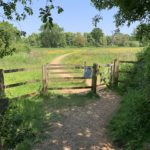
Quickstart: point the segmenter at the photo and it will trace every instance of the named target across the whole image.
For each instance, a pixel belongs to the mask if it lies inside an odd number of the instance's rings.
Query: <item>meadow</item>
[[[135,60],[136,58],[136,53],[140,51],[143,48],[119,48],[121,47],[113,48],[94,48],[90,47],[92,48],[59,48],[55,49],[41,48],[32,48],[31,52],[29,53],[17,53],[12,56],[9,56],[2,59],[0,63],[0,68],[5,69],[27,68],[33,68],[35,67],[39,69],[34,69],[30,72],[19,72],[15,73],[5,74],[5,85],[21,82],[36,79],[41,79],[42,77],[42,65],[49,63],[55,58],[58,56],[68,53],[73,53],[64,59],[63,59],[62,63],[69,64],[79,64],[83,65],[85,61],[88,65],[92,65],[93,63],[102,64],[110,63],[116,58],[122,60]],[[6,89],[6,96],[9,97],[16,97],[25,94],[31,93],[41,89],[41,82],[37,83],[17,87],[9,89]],[[62,86],[60,84],[65,85],[69,85],[65,83],[59,83],[60,86]],[[56,83],[51,83],[56,85],[58,84]],[[69,84],[72,85],[73,83]]]

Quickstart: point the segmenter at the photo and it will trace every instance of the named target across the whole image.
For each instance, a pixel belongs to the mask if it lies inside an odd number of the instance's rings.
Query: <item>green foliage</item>
[[[0,25],[0,58],[2,58],[6,56],[11,55],[15,52],[24,51],[24,52],[28,52],[30,51],[28,46],[24,43],[23,42],[21,38],[21,33],[17,28],[13,27],[13,25],[7,22],[1,22]]]
[[[15,146],[22,142],[26,139],[30,139],[30,143],[37,135],[37,132],[43,128],[41,128],[42,118],[43,112],[41,111],[39,111],[41,107],[41,104],[38,100],[36,103],[31,99],[20,99],[22,100],[17,100],[13,102],[10,102],[9,107],[5,113],[5,114],[0,116],[0,145],[5,149],[11,149],[17,147]]]
[[[133,47],[140,47],[140,42],[138,41],[127,41],[126,44],[126,46]]]
[[[27,37],[29,38],[25,38],[24,41],[26,43],[30,45],[31,46],[32,46],[36,47],[34,46],[39,47],[41,45],[40,40],[40,35],[35,33],[33,33],[29,36]]]
[[[86,41],[85,37],[80,34],[82,33],[76,33],[73,38],[73,45],[77,47],[84,47],[86,43]]]
[[[53,24],[55,25],[50,29],[48,28],[44,28],[44,26],[41,27],[41,32],[40,36],[41,44],[42,47],[64,47],[66,44],[64,32],[62,27],[61,29],[57,24]]]
[[[113,39],[113,44],[119,46],[127,46],[127,42],[129,41],[129,36],[125,34],[119,33],[115,33],[112,38],[113,38],[112,41]]]
[[[4,56],[11,55],[15,50],[15,48],[11,47],[12,43],[18,40],[20,32],[19,34],[19,32],[16,28],[12,27],[14,26],[12,25],[7,22],[1,22],[0,25],[0,58],[3,58]]]
[[[6,17],[6,18],[10,20],[15,19],[19,21],[23,20],[25,19],[27,15],[33,15],[32,0],[24,0],[20,1],[20,0],[7,1],[1,0],[0,2],[0,6],[2,9],[2,15],[3,13]],[[44,24],[45,27],[52,28],[53,24],[52,11],[54,9],[56,9],[58,14],[62,13],[63,12],[63,8],[59,6],[55,6],[53,2],[53,0],[45,0],[46,5],[41,8],[39,8],[40,15],[39,16]]]
[[[134,33],[137,40],[138,40],[144,45],[148,45],[150,41],[150,24],[140,24],[136,29],[135,33]]]
[[[99,28],[94,28],[91,33],[92,37],[93,37],[95,46],[99,46],[102,45],[101,39],[103,38],[103,33],[101,29]]]
[[[115,142],[126,149],[132,150],[134,149],[138,150],[142,150],[143,148],[143,143],[145,142],[149,142],[148,140],[150,137],[150,106],[150,100],[149,102],[150,96],[149,92],[150,90],[150,59],[150,47],[147,47],[144,52],[143,52],[138,55],[138,63],[134,65],[131,69],[128,69],[133,73],[126,76],[126,80],[125,80],[128,84],[127,83],[124,87],[124,94],[122,102],[119,109],[117,113],[112,120],[110,124],[110,128],[112,136]]]
[[[97,9],[101,11],[101,10],[106,9],[110,9],[114,7],[118,8],[118,12],[115,15],[115,21],[117,26],[119,26],[125,24],[127,22],[128,25],[135,21],[142,21],[149,22],[150,20],[150,4],[150,0],[141,0],[143,1],[135,0],[91,0],[91,1]]]
[[[18,41],[20,42],[13,43],[11,47],[15,48],[15,52],[17,53],[18,52],[24,52],[28,53],[32,51],[31,50],[29,46],[23,42],[22,41]]]

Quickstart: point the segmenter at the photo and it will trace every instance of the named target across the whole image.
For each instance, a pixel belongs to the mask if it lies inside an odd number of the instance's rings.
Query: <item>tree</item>
[[[133,22],[138,21],[145,22],[149,22],[150,20],[150,0],[91,0],[91,1],[96,8],[100,11],[104,9],[110,9],[114,7],[118,8],[118,12],[115,14],[115,18],[116,26],[118,26],[122,25],[127,22],[128,26],[129,25]]]
[[[84,47],[86,43],[86,40],[84,36],[82,35],[80,34],[82,33],[76,33],[73,39],[73,42],[74,46],[80,47]]]
[[[120,46],[128,46],[129,36],[130,35],[119,33],[115,33],[112,37],[112,41],[113,45]]]
[[[64,32],[63,28],[60,27],[56,24],[55,23],[51,29],[47,28],[44,28],[44,26],[41,26],[41,32],[40,36],[41,44],[42,47],[64,47],[66,44]]]
[[[12,43],[16,41],[20,38],[20,32],[12,25],[7,22],[1,22],[0,25],[0,58],[3,58],[4,56],[11,55],[16,49],[12,47]]]
[[[73,40],[74,34],[70,32],[66,32],[65,35],[66,40],[66,44],[69,46],[73,46]]]
[[[142,24],[138,26],[135,31],[134,35],[138,41],[139,40],[143,45],[146,45],[150,43],[150,24]]]
[[[32,34],[28,37],[26,41],[27,41],[27,44],[28,42],[30,46],[40,46],[40,35],[35,33]]]
[[[32,15],[33,13],[32,5],[33,1],[34,0],[14,0],[10,1],[0,0],[0,8],[2,8],[4,16],[2,17],[6,16],[8,20],[9,19],[15,19],[20,21],[25,19],[27,15]],[[45,4],[46,4],[44,8],[39,8],[40,12],[39,18],[40,17],[45,26],[45,27],[49,27],[51,28],[53,24],[52,11],[53,9],[57,9],[58,14],[62,13],[63,11],[63,10],[60,6],[56,6],[53,4],[53,0],[45,0]]]
[[[95,41],[94,40],[91,34],[92,33],[84,33],[84,36],[86,40],[86,46],[94,46]]]
[[[102,45],[103,32],[102,31],[100,28],[94,28],[91,33],[92,37],[94,40],[95,46],[99,46]]]

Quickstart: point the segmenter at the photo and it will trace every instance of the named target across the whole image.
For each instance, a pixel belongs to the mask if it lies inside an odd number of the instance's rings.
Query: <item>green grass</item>
[[[57,114],[56,110],[66,108],[73,107],[75,106],[82,107],[89,103],[99,100],[98,96],[91,93],[91,92],[84,95],[77,95],[58,94],[50,93],[46,95],[41,95],[36,97],[23,99],[20,99],[13,101],[11,106],[7,113],[4,115],[5,119],[1,120],[0,123],[0,143],[2,142],[5,146],[6,149],[10,149],[16,147],[15,149],[18,150],[31,150],[33,146],[42,141],[50,136],[50,133],[52,129],[51,126],[51,122],[54,121],[58,121],[62,120],[64,116],[59,112]]]
[[[39,68],[38,70],[34,70],[30,72],[21,72],[6,74],[4,74],[5,81],[5,85],[22,82],[25,81],[38,79],[42,79],[42,65],[49,63],[56,57],[64,54],[69,52],[66,50],[55,50],[55,51],[47,49],[40,49],[38,48],[37,50],[33,48],[31,52],[32,53],[17,53],[12,56],[8,56],[0,60],[0,68],[5,69],[27,68],[37,67]],[[8,97],[12,97],[21,96],[21,95],[34,92],[40,89],[42,84],[41,83],[37,83],[35,84],[27,85],[16,87],[10,89],[6,89],[6,96]]]
[[[29,68],[36,67],[40,68],[38,70],[34,70],[31,72],[20,72],[8,74],[5,74],[5,85],[21,82],[30,80],[41,79],[42,77],[42,65],[50,62],[56,57],[64,54],[73,52],[73,54],[63,60],[62,63],[75,64],[83,64],[85,60],[87,63],[87,65],[91,65],[94,63],[102,64],[107,63],[109,63],[113,61],[113,59],[118,58],[124,60],[134,60],[135,58],[135,54],[142,48],[32,48],[32,49],[30,53],[17,53],[12,56],[8,56],[0,60],[0,68],[6,69],[21,68]],[[40,89],[42,85],[40,84],[42,83],[37,83],[35,84],[27,85],[9,89],[6,90],[6,96],[9,97],[14,97],[29,93],[31,93]],[[85,83],[81,84],[81,82],[79,83],[59,83],[59,85],[57,81],[57,83],[51,83],[54,85],[67,86],[80,85],[78,86],[85,85]],[[77,75],[81,76],[83,75],[83,71]],[[71,75],[75,76],[74,74]]]
[[[143,48],[131,48],[127,47],[129,48],[93,48],[82,51],[73,54],[69,56],[69,59],[67,59],[67,58],[63,60],[63,63],[67,63],[67,64],[71,63],[76,64],[84,64],[82,63],[87,62],[88,65],[92,65],[94,63],[103,64],[107,63],[111,63],[114,59],[127,60],[135,60],[136,58],[136,53],[140,51]]]

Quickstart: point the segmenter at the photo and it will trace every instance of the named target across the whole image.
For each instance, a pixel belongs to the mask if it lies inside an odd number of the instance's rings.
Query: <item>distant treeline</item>
[[[148,38],[142,35],[143,31],[140,25],[135,32],[131,35],[121,33],[117,30],[110,36],[105,36],[101,28],[95,28],[89,33],[82,33],[78,32],[76,33],[68,32],[64,32],[64,29],[55,24],[53,26],[51,29],[47,28],[45,28],[43,24],[40,28],[40,33],[34,33],[27,37],[27,35],[25,38],[25,33],[24,31],[20,31],[15,27],[11,24],[7,22],[0,22],[0,58],[2,58],[15,52],[24,51],[29,52],[31,47],[29,46],[50,48],[50,47],[54,48],[61,47],[109,47],[113,46],[128,47],[135,47],[144,46],[149,42]],[[150,26],[144,26],[147,30]]]
[[[54,47],[52,48],[59,47],[89,47],[93,46],[95,47],[108,46],[112,46],[131,47],[136,47],[143,46],[143,43],[139,42],[135,37],[133,33],[133,35],[124,34],[119,32],[120,31],[116,31],[110,36],[105,36],[101,28],[95,28],[89,33],[83,33],[83,34],[79,32],[75,33],[69,32],[64,32],[63,28],[60,27],[56,24],[55,23],[53,27],[51,30],[47,28],[46,30],[43,26],[41,26],[40,31],[40,33],[34,33],[29,36],[23,40],[31,46],[46,47]]]

